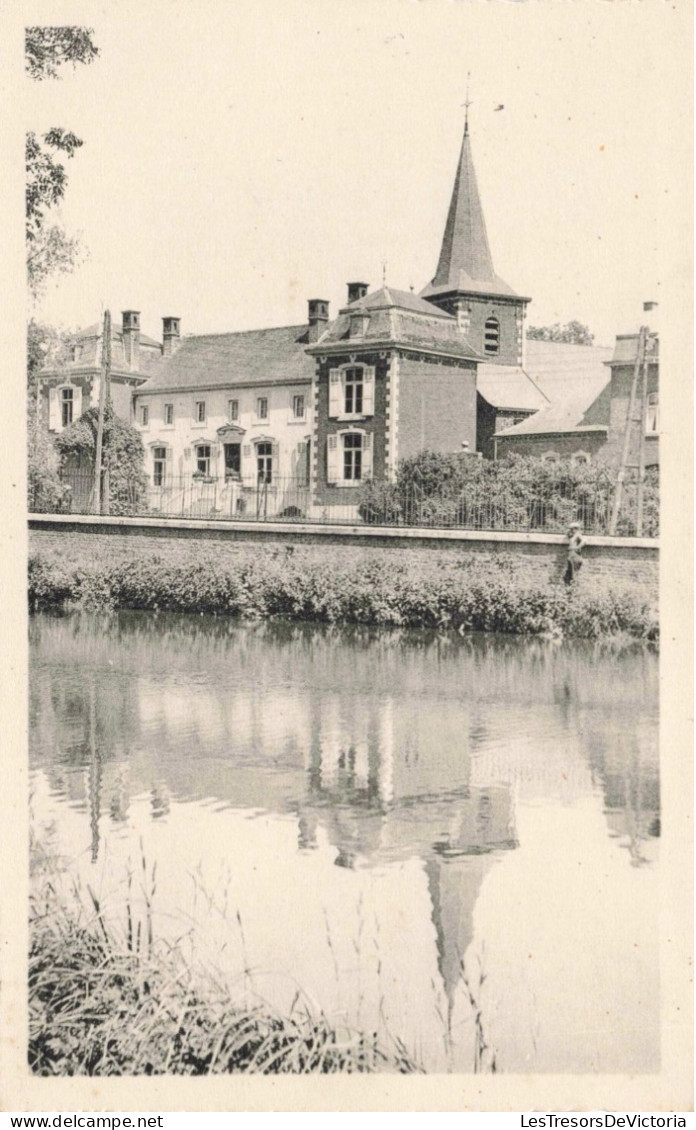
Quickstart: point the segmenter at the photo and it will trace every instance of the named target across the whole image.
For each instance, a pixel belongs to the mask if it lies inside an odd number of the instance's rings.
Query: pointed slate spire
[[[467,120],[437,271],[432,285],[439,286],[448,284],[454,289],[459,289],[462,273],[473,280],[494,282],[495,276],[473,162]]]
[[[461,150],[436,273],[434,278],[420,294],[426,298],[447,293],[487,293],[513,296],[515,292],[495,274],[473,162],[467,114]]]

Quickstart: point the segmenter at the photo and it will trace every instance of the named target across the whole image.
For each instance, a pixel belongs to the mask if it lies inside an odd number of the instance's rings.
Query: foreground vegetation
[[[520,560],[504,556],[487,560],[472,555],[465,558],[413,559],[395,563],[391,557],[344,559],[339,555],[319,560],[286,550],[239,550],[233,558],[217,560],[182,547],[173,561],[154,554],[114,556],[83,562],[54,551],[33,553],[29,562],[29,599],[32,610],[61,607],[100,611],[127,609],[205,613],[248,619],[282,617],[291,620],[433,628],[594,639],[621,634],[640,639],[656,640],[659,632],[656,611],[639,587],[603,586],[598,581],[582,575],[577,586],[526,580]]]
[[[209,974],[197,973],[175,948],[161,946],[153,936],[151,918],[136,927],[132,910],[126,903],[127,927],[120,933],[111,929],[95,896],[91,894],[93,914],[87,915],[79,899],[62,900],[44,877],[31,901],[29,976],[29,1067],[37,1075],[132,1075],[233,1073],[329,1073],[412,1072],[420,1070],[400,1043],[375,1034],[339,1030],[322,1014],[317,1015],[297,1000],[289,1016],[278,1015],[265,1002],[241,1004]]]

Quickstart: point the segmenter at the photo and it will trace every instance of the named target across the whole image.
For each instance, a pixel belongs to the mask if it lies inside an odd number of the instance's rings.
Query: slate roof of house
[[[101,366],[101,353],[102,323],[95,323],[77,332],[74,336],[74,343],[82,347],[79,359],[66,361],[57,368],[54,361],[49,360],[40,372],[44,375],[89,372]],[[122,323],[112,323],[111,346],[112,373],[127,373],[131,376],[145,375],[161,355],[161,344],[141,332],[140,337],[139,368],[131,371],[126,361],[123,336]]]
[[[466,125],[436,273],[434,277],[421,293],[423,297],[457,291],[515,296],[513,289],[495,273],[475,173],[468,130]]]
[[[264,385],[282,382],[308,382],[312,379],[315,363],[305,352],[309,338],[307,325],[300,325],[220,334],[185,336],[172,356],[160,358],[153,367],[150,379],[139,391],[139,395],[166,389],[209,387],[236,385]]]
[[[377,290],[351,303],[340,310],[341,314],[363,308],[369,310],[384,309],[394,307],[447,321],[452,320],[452,316],[412,292],[405,292],[385,285]]]
[[[102,334],[102,323],[95,323],[79,331],[75,336],[75,340],[81,343],[86,339],[100,339]],[[118,323],[112,322],[112,341],[123,341],[123,332],[122,323]],[[141,331],[140,336],[140,343],[151,347],[155,347],[161,350],[161,343],[150,337]]]
[[[317,343],[311,347],[314,353],[345,350],[349,342],[356,347],[371,344],[375,346],[399,345],[468,360],[480,360],[480,356],[473,348],[459,330],[456,318],[411,293],[385,286],[341,309],[338,316],[328,327]],[[359,336],[350,337],[350,317],[361,310],[370,316],[364,332]]]
[[[515,409],[533,411],[541,410],[550,404],[548,398],[521,367],[487,363],[478,365],[477,390],[490,405],[502,409]]]

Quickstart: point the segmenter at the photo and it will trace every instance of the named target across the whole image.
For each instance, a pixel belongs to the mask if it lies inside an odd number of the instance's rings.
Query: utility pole
[[[104,314],[102,344],[102,361],[95,457],[94,478],[94,512],[100,514],[102,509],[101,472],[105,410],[107,402],[107,386],[110,379],[111,361],[111,318],[110,311],[106,310]]]
[[[643,531],[645,466],[645,439],[648,387],[649,345],[648,336],[650,330],[646,326],[642,374],[640,426],[638,456],[637,516],[636,523],[636,536],[642,537]]]
[[[647,326],[640,326],[636,357],[624,433],[621,460],[617,476],[616,488],[609,530],[611,537],[616,534],[622,499],[623,487],[628,460],[630,446],[631,428],[635,421],[634,417],[638,379],[642,363],[645,357],[645,346],[647,330]]]

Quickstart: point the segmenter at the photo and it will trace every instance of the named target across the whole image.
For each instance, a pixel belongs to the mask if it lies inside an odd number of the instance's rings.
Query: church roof
[[[305,353],[308,342],[308,325],[299,325],[220,334],[185,336],[174,354],[162,358],[151,368],[152,375],[138,394],[167,390],[258,385],[311,381],[316,363]]]
[[[487,363],[478,365],[477,390],[490,405],[500,409],[516,409],[536,412],[548,406],[549,402],[547,397],[521,366]]]
[[[551,403],[566,399],[570,396],[576,396],[588,406],[610,379],[610,374],[605,363],[611,359],[612,347],[582,345],[573,343],[551,342],[527,339],[525,345],[525,370]]]
[[[549,402],[545,407],[517,425],[497,432],[499,436],[543,435],[576,432],[606,431],[609,419],[609,396],[610,374],[607,364],[613,350],[607,347],[578,345],[573,343],[546,342],[528,339],[526,343],[526,370],[536,387],[543,392]]]
[[[466,126],[437,268],[435,276],[420,294],[425,297],[454,292],[482,293],[496,295],[515,296],[515,291],[495,273],[474,168],[468,126]]]

